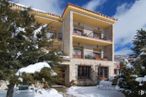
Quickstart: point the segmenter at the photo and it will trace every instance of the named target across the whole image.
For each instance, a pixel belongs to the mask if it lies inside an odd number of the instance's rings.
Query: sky
[[[137,30],[142,29],[140,28],[146,29],[146,0],[12,0],[12,1],[34,8],[42,10],[46,12],[55,13],[53,14],[61,15],[64,9],[68,3],[71,3],[82,7],[93,11],[102,13],[108,16],[114,17],[115,18],[119,20],[114,24],[114,29],[115,35],[114,40],[115,38],[115,53],[116,55],[120,55],[131,54],[132,52],[131,47],[132,49],[132,41],[137,31]]]

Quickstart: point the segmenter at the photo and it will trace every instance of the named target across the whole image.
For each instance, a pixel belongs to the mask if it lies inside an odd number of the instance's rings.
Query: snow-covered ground
[[[35,94],[35,97],[62,97],[64,96],[57,91],[58,90],[52,89],[46,90],[42,89],[38,90]]]
[[[49,90],[41,89],[38,89],[34,90],[23,90],[19,91],[21,90],[16,90],[14,93],[14,97],[63,97],[63,95],[56,90],[54,89],[47,89]],[[6,91],[2,90],[0,90],[0,97],[6,97]]]
[[[71,86],[73,87],[68,88],[66,94],[69,96],[64,96],[67,97],[125,97],[124,94],[123,94],[120,92],[114,89],[103,89],[99,88],[96,86],[91,86],[87,87],[83,86],[85,87]],[[37,89],[33,91],[27,90],[29,91],[16,91],[14,97],[64,97],[62,94],[63,93],[60,93],[56,90],[52,88],[53,89],[44,90],[46,89]],[[0,97],[6,97],[4,96],[6,92],[0,92]]]
[[[125,97],[124,94],[123,94],[120,92],[116,90],[104,89],[100,89],[96,86],[85,87],[81,87],[73,86],[74,87],[70,87],[67,91],[67,95],[68,94],[72,95],[76,97]]]

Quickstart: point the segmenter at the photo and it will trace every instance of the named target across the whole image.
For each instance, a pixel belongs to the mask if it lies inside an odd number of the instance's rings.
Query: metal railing
[[[106,34],[94,32],[93,31],[88,33],[89,32],[85,32],[83,29],[74,29],[73,34],[73,35],[77,35],[91,38],[95,39],[99,39],[108,41],[112,41],[113,40],[108,37],[104,35]]]

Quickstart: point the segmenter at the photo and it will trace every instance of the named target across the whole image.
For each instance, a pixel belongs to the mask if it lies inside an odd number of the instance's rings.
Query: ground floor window
[[[104,79],[108,78],[108,75],[109,71],[108,67],[102,67],[102,66],[98,68],[98,74],[100,79]]]
[[[91,70],[91,66],[78,66],[78,79],[90,79]]]

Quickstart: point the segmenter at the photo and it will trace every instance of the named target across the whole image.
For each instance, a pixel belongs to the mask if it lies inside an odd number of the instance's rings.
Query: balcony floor
[[[105,46],[112,45],[112,42],[110,41],[100,39],[96,39],[88,37],[76,35],[71,35],[73,36],[73,40],[74,42],[78,42],[92,45],[98,45]]]

